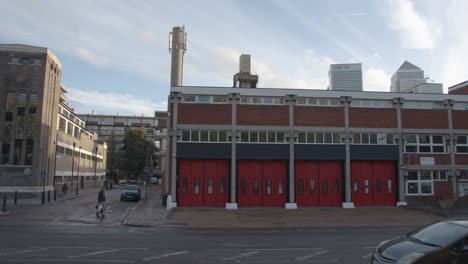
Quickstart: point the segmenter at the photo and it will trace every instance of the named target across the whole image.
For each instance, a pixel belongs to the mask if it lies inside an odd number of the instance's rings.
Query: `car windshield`
[[[128,185],[124,187],[123,190],[127,190],[136,191],[138,190],[138,186],[130,185]]]
[[[409,234],[409,237],[415,239],[424,243],[433,245],[443,247],[447,246],[454,242],[461,237],[468,234],[468,228],[455,224],[448,222],[439,222]]]

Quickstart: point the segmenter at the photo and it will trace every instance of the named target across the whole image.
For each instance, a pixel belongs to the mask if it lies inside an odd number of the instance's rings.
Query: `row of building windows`
[[[35,58],[25,58],[11,57],[9,63],[9,64],[20,65],[29,65],[38,66],[42,66],[42,64],[41,59]]]
[[[410,153],[445,153],[447,149],[445,143],[445,136],[439,135],[417,134],[409,134],[405,136],[405,152]],[[245,143],[287,143],[285,131],[240,131],[240,142]],[[345,144],[344,139],[341,138],[341,133],[337,132],[298,132],[295,142],[302,144]],[[227,142],[227,135],[225,131],[203,130],[183,130],[181,141],[186,142]],[[351,144],[367,144],[388,145],[395,144],[394,135],[391,133],[352,133]],[[456,137],[456,153],[468,153],[468,136],[461,135]]]
[[[406,178],[406,195],[433,195],[433,181],[447,181],[447,171],[443,170],[421,170],[419,171],[408,171],[408,174]]]
[[[76,138],[81,139],[81,134],[83,133],[90,139],[92,139],[92,134],[78,126],[72,122],[59,115],[58,119],[58,130]]]
[[[228,97],[224,95],[183,95],[182,101],[185,103],[205,103],[209,104],[224,103],[228,103]],[[243,104],[279,105],[286,104],[284,97],[260,96],[241,96],[240,103]],[[358,99],[353,99],[351,102],[351,107],[387,108],[394,108],[393,100],[380,100]],[[339,98],[313,98],[299,97],[296,104],[299,105],[322,106],[340,106],[341,104]],[[444,109],[444,102],[416,101],[405,101],[401,107],[405,109]],[[468,103],[460,103],[455,103],[454,108],[456,110],[468,110]]]
[[[71,112],[65,108],[59,105],[59,113],[81,127],[85,127],[85,122],[81,120],[81,119],[76,116]]]
[[[55,176],[55,183],[58,184],[67,183],[71,183],[72,181],[76,184],[79,181],[78,176],[73,176],[73,179],[72,178],[72,176]],[[94,176],[80,176],[80,178],[83,177],[85,183],[86,182],[93,182],[95,181],[100,182],[104,180],[105,179],[105,175],[97,175],[96,177]],[[101,174],[99,171],[98,174]]]
[[[73,149],[71,146],[70,148],[61,146],[57,146],[57,155],[75,157],[79,157],[82,159],[96,161],[96,157],[95,154],[91,155],[78,151],[75,150],[75,153],[73,153]],[[97,157],[97,162],[103,162],[103,158],[101,157]]]
[[[445,153],[446,151],[445,137],[441,135],[433,135],[421,134],[419,135],[415,134],[406,135],[405,146],[405,152],[412,153]]]
[[[34,140],[28,140],[16,139],[13,145],[8,143],[3,143],[1,155],[0,164],[4,165],[8,164],[19,165],[32,165],[33,159],[33,154]],[[23,160],[23,145],[25,145],[25,155]],[[13,150],[12,152],[11,154],[11,150]]]
[[[228,141],[227,137],[227,133],[226,131],[204,130],[183,130],[182,133],[181,141],[186,142],[226,142]]]

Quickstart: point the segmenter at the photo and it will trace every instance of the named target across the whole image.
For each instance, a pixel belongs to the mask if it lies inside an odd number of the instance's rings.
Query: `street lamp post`
[[[76,196],[78,196],[78,192],[79,188],[78,189],[79,184],[78,183],[80,176],[80,168],[81,152],[81,148],[82,148],[80,145],[79,150],[79,154],[78,169],[76,189]]]
[[[148,163],[148,140],[146,143],[146,167],[145,171],[146,173],[146,177],[145,194],[145,202],[147,202],[147,195],[148,183],[149,185],[148,180],[148,174],[149,170]]]
[[[71,187],[70,191],[74,190],[73,189],[74,173],[74,159],[75,149],[76,145],[74,141],[73,143],[72,158],[72,163],[71,178],[71,185],[70,189]]]
[[[94,176],[94,187],[96,187],[96,176],[97,178],[96,172],[97,168],[98,154],[98,149],[96,146],[96,153],[95,151],[96,155],[95,157]]]
[[[54,201],[56,200],[56,196],[57,192],[56,187],[56,182],[57,160],[58,141],[58,131],[56,131],[56,135],[55,146],[56,144],[55,152],[54,169],[53,179],[54,193]]]

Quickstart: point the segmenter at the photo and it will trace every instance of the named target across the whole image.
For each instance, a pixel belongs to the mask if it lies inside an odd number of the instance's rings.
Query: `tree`
[[[127,173],[131,173],[135,175],[142,174],[145,166],[150,166],[150,160],[152,156],[157,150],[157,149],[153,142],[149,140],[146,134],[146,130],[142,127],[128,130],[125,135],[123,141],[123,166]]]
[[[116,171],[119,171],[123,169],[122,165],[123,155],[122,151],[119,147],[120,144],[117,139],[114,133],[115,132],[112,132],[107,142],[108,146],[107,151],[107,168],[109,172],[110,170],[110,177],[115,183],[116,179]]]

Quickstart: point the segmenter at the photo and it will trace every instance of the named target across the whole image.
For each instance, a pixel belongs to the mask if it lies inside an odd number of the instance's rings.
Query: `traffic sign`
[[[47,175],[45,171],[41,171],[41,175],[40,175],[42,179],[44,179],[48,176]]]

